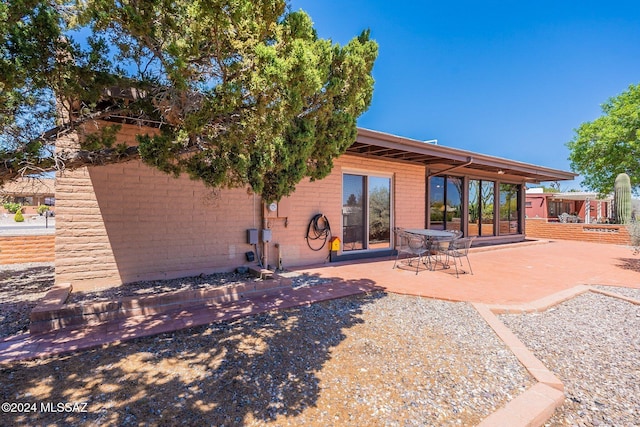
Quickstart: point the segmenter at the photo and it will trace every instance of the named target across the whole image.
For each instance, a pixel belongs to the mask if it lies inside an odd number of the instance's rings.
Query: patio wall
[[[254,249],[246,241],[246,229],[263,229],[263,209],[261,199],[246,189],[225,189],[214,193],[201,183],[185,177],[174,178],[136,161],[67,171],[57,176],[56,197],[56,283],[70,282],[77,291],[143,280],[167,279],[230,270],[247,263],[245,253]],[[318,252],[310,249],[305,238],[309,222],[315,214],[322,213],[329,219],[334,235],[340,235],[342,215],[342,171],[394,174],[394,224],[404,227],[424,227],[425,205],[425,170],[423,166],[344,155],[335,161],[335,166],[328,178],[313,182],[306,180],[298,184],[295,193],[279,202],[276,212],[267,212],[267,225],[273,236],[268,246],[269,264],[276,265],[279,249],[285,267],[321,263],[326,260],[329,252],[328,245]],[[119,138],[130,142],[140,130],[134,125],[124,125]],[[72,135],[58,145],[76,144],[77,136]]]
[[[0,265],[7,264],[38,262],[50,262],[54,261],[54,235],[37,235],[33,236],[0,236]]]
[[[552,239],[573,240],[600,243],[626,245],[630,244],[630,237],[627,228],[622,225],[569,223],[547,222],[546,219],[526,218],[526,236],[536,238]]]

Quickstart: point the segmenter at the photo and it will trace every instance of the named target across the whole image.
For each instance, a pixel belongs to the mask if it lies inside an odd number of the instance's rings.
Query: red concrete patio
[[[446,300],[475,302],[497,305],[519,305],[532,302],[579,285],[604,285],[640,288],[640,255],[634,255],[631,248],[626,246],[570,241],[545,241],[526,241],[516,244],[472,248],[469,255],[474,274],[461,274],[457,279],[454,268],[444,269],[439,264],[436,271],[422,270],[416,275],[415,268],[393,268],[394,259],[374,260],[359,262],[328,264],[306,268],[300,270],[311,274],[349,281],[366,280],[372,285],[382,288],[389,292],[414,295]],[[464,269],[468,270],[464,257]]]

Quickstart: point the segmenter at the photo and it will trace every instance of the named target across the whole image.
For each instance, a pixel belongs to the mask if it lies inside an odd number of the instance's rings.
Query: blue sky
[[[477,2],[467,1],[449,2],[368,0],[295,0],[290,2],[292,10],[304,9],[313,19],[319,36],[343,45],[367,27],[379,45],[379,56],[373,72],[376,81],[372,106],[359,120],[359,126],[421,140],[438,139],[439,144],[570,171],[569,151],[565,145],[573,136],[576,127],[601,115],[600,105],[640,81],[640,3],[629,1],[597,1]],[[578,183],[561,183],[562,189],[579,188]]]

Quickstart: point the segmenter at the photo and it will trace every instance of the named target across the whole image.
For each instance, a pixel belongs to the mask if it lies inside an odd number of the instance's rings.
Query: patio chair
[[[412,266],[412,262],[416,262],[416,274],[418,274],[421,262],[427,266],[423,259],[428,250],[424,237],[409,233],[401,229],[393,229],[396,233],[396,245],[397,255],[393,267],[395,268],[401,256],[404,255],[408,265]]]
[[[453,239],[458,239],[462,237],[463,236],[463,232],[458,230],[445,230],[452,234]]]
[[[461,238],[451,241],[448,248],[446,251],[447,260],[449,257],[453,258],[454,264],[456,271],[456,277],[459,278],[459,271],[457,265],[457,261],[459,258],[461,269],[462,267],[462,259],[464,256],[467,260],[467,263],[469,267],[470,274],[474,275],[472,269],[468,256],[468,252],[475,237],[467,237],[465,238]]]
[[[429,258],[429,263],[432,267],[432,271],[436,268],[438,263],[442,264],[444,268],[449,268],[448,263],[448,255],[449,248],[452,242],[463,236],[463,232],[458,230],[443,230],[451,235],[449,236],[432,238],[427,242],[429,250],[428,252]]]

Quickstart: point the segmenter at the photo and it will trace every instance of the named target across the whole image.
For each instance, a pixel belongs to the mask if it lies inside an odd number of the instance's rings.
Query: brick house
[[[202,184],[185,177],[174,178],[136,161],[67,171],[58,174],[56,186],[56,283],[69,282],[78,290],[117,285],[134,281],[163,279],[225,271],[249,264],[247,252],[252,252],[269,265],[289,267],[320,263],[329,260],[329,246],[324,235],[309,238],[313,217],[322,213],[321,227],[329,222],[332,235],[341,239],[341,248],[331,261],[390,255],[394,248],[393,226],[463,230],[464,235],[475,236],[478,244],[521,241],[525,239],[525,185],[532,183],[574,179],[573,173],[456,149],[360,128],[356,142],[337,160],[331,174],[323,180],[313,182],[306,180],[299,183],[294,194],[270,206],[246,189],[226,189],[213,192]],[[124,123],[119,136],[121,142],[133,141],[140,130],[136,125]],[[69,134],[57,142],[61,146],[77,144],[79,134]]]
[[[583,192],[565,192],[545,193],[542,188],[534,188],[526,191],[526,200],[525,211],[527,218],[545,219],[548,221],[559,221],[562,214],[567,214],[574,217],[578,222],[587,223],[599,223],[606,222],[612,216],[611,211],[612,198],[600,198],[597,193]]]
[[[26,214],[33,214],[37,212],[38,206],[43,205],[49,206],[53,211],[55,203],[55,180],[52,178],[24,178],[11,182],[9,182],[0,188],[0,201],[5,202],[18,203],[24,206],[23,211]],[[6,213],[6,211],[0,204],[0,212]]]

